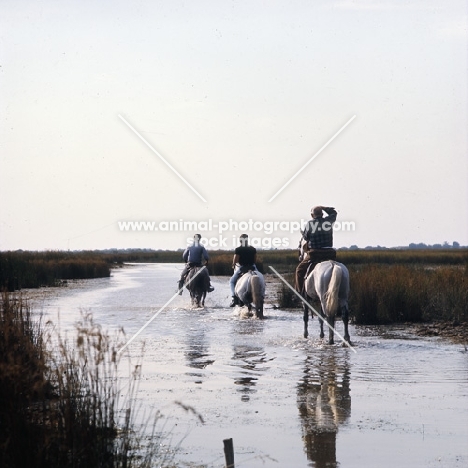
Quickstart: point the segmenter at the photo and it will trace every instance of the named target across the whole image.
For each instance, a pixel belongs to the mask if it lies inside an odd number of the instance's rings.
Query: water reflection
[[[351,412],[349,352],[345,350],[326,349],[322,351],[314,351],[306,357],[304,364],[304,375],[297,387],[297,401],[302,427],[303,438],[308,460],[311,462],[309,466],[317,468],[328,468],[340,466],[336,459],[336,441],[338,429],[350,416]]]
[[[240,386],[236,389],[241,393],[241,401],[249,401],[251,394],[256,392],[256,385],[260,377],[268,368],[265,364],[272,359],[268,359],[265,351],[263,347],[258,345],[259,340],[255,339],[255,335],[263,331],[263,322],[255,320],[241,320],[235,324],[234,329],[235,335],[242,335],[243,340],[236,337],[233,344],[233,355],[234,365],[240,370],[234,378],[235,385]]]
[[[186,334],[187,340],[184,352],[188,366],[197,369],[204,369],[215,362],[215,360],[209,351],[209,346],[206,337],[205,330],[197,328],[188,330]],[[190,372],[187,374],[196,378],[195,383],[203,383],[203,372]]]

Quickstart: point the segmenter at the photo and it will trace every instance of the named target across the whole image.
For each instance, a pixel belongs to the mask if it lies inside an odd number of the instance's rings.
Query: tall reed
[[[117,351],[122,346],[124,337],[120,334],[112,338],[95,323],[90,314],[83,314],[81,320],[77,325],[77,336],[72,342],[62,339],[51,327],[44,329],[40,322],[32,321],[30,308],[21,300],[14,301],[4,292],[0,306],[0,466],[11,467],[38,467],[42,468],[81,467],[128,467],[173,466],[174,451],[163,451],[160,447],[165,435],[157,436],[155,430],[158,417],[149,422],[149,430],[136,424],[135,398],[141,366],[137,363],[129,377],[127,390],[123,391],[118,374],[120,356]],[[151,440],[143,442],[149,434]]]
[[[352,315],[356,323],[369,324],[377,324],[409,321],[414,322],[425,320],[445,320],[468,321],[468,267],[448,266],[429,267],[402,265],[377,265],[369,265],[349,266],[350,274],[350,306]]]

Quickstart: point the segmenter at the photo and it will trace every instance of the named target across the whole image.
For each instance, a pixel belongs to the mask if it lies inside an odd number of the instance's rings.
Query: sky
[[[468,243],[467,5],[465,1],[396,0],[292,1],[23,1],[0,0],[0,250],[65,250],[121,248],[183,249],[194,233],[200,232],[210,249],[235,247],[239,233],[247,232],[257,247],[296,247],[301,234],[295,223],[309,220],[312,206],[336,207],[338,215],[334,237],[335,247],[405,246],[411,243]],[[121,224],[129,221],[155,223],[137,232]],[[183,227],[184,220],[198,223]]]

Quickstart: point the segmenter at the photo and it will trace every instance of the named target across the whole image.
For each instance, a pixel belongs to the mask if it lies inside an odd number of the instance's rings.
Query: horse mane
[[[326,312],[327,316],[331,317],[335,316],[339,306],[339,296],[338,294],[341,283],[343,272],[341,268],[334,262],[332,262],[333,267],[332,274],[328,288],[327,292],[325,294]]]

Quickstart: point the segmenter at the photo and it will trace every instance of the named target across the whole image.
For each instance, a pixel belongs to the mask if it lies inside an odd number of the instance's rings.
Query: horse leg
[[[334,343],[334,332],[335,318],[334,316],[332,317],[327,317],[327,321],[330,327],[329,328],[329,339],[328,343],[329,345],[333,345]]]
[[[256,306],[256,314],[257,318],[262,319],[264,319],[263,310],[263,304],[261,304],[257,307],[257,304]]]
[[[205,290],[202,295],[201,302],[202,307],[204,307],[205,303],[206,294],[207,294]]]
[[[256,317],[260,319],[264,319],[263,315],[264,295],[262,291],[262,286],[259,278],[255,273],[251,278],[250,284],[251,292],[251,299],[255,306]]]
[[[321,308],[320,311],[319,319],[320,327],[320,338],[322,339],[324,338],[323,321],[323,308]]]
[[[351,344],[350,338],[348,330],[349,312],[347,305],[346,305],[342,307],[342,319],[344,326],[344,338],[347,343]]]
[[[304,327],[304,338],[308,338],[308,326],[309,310],[307,306],[307,305],[304,304],[303,307],[304,311],[303,315]]]

